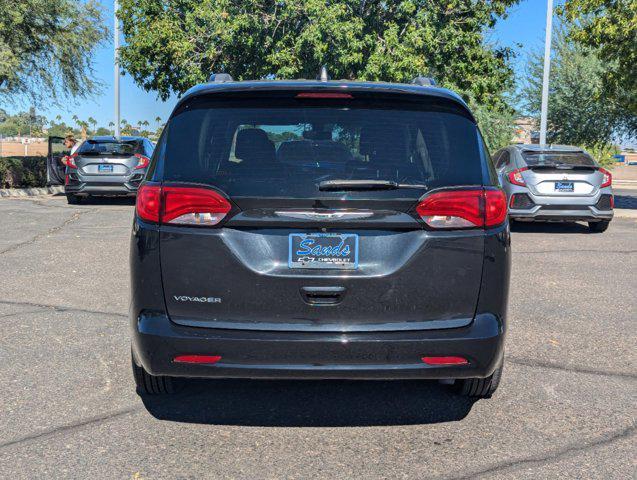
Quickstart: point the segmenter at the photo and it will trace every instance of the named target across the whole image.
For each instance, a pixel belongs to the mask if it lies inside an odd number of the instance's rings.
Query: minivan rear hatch
[[[185,325],[230,329],[303,331],[389,331],[457,327],[467,325],[473,319],[480,287],[484,247],[483,230],[471,229],[437,231],[427,228],[414,211],[422,196],[439,189],[482,185],[481,141],[474,122],[465,108],[437,99],[377,96],[360,92],[343,95],[302,96],[296,90],[268,95],[211,95],[192,99],[176,109],[157,147],[165,188],[185,186],[209,189],[228,200],[231,209],[217,227],[161,225],[160,239],[162,275],[167,311],[174,322]]]

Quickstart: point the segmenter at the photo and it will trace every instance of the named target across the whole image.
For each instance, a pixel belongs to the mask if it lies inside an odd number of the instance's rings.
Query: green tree
[[[605,100],[603,78],[605,70],[605,62],[599,58],[597,49],[588,48],[572,41],[566,31],[558,29],[553,46],[553,55],[551,60],[547,141],[551,143],[560,143],[603,149],[609,146],[615,138],[630,131],[636,118],[626,109]],[[522,96],[526,110],[538,119],[540,114],[543,65],[543,56],[540,51],[530,55],[528,77],[522,92]]]
[[[637,115],[637,0],[567,0],[560,12],[566,19],[572,23],[571,37],[583,45],[598,49],[598,54],[604,63],[603,79],[607,98],[618,104],[624,104],[633,114]]]
[[[4,120],[0,122],[0,135],[7,136],[28,135],[30,130],[33,136],[43,136],[44,127],[48,122],[44,116],[36,115],[35,119],[32,119],[29,112],[20,112],[14,115],[9,115],[2,111],[0,113],[0,119],[4,116]]]
[[[140,86],[166,99],[171,93],[181,94],[193,85],[206,81],[213,71],[227,71],[237,79],[273,77],[280,78],[314,78],[324,63],[334,78],[397,81],[404,82],[419,74],[432,74],[442,85],[454,88],[490,108],[505,109],[502,93],[512,82],[512,74],[507,61],[511,53],[508,49],[495,48],[485,41],[484,35],[516,0],[493,0],[482,2],[471,0],[403,0],[390,2],[378,0],[299,0],[295,1],[231,0],[156,0],[152,1],[122,0],[120,11],[126,43],[121,49],[121,65]]]
[[[70,0],[0,0],[0,103],[15,101],[15,97],[28,96],[30,101],[57,99],[60,95],[84,97],[96,91],[98,85],[93,75],[93,54],[96,46],[108,37],[101,8],[95,0],[82,1]]]

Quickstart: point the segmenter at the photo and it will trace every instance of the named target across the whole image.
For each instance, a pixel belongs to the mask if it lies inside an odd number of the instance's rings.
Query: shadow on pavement
[[[249,426],[310,427],[338,427],[428,424],[461,420],[470,412],[474,401],[454,394],[448,388],[433,381],[301,381],[225,380],[188,380],[180,393],[170,396],[144,396],[142,400],[148,412],[157,419],[190,423]]]
[[[81,205],[105,205],[124,206],[129,205],[134,207],[136,199],[134,196],[92,196],[90,198],[82,198]]]
[[[525,222],[513,221],[511,224],[511,232],[528,233],[538,233],[561,234],[579,234],[590,233],[587,223],[565,222]]]

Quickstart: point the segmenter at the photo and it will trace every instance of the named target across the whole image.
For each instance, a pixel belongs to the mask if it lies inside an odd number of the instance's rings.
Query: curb
[[[51,194],[64,193],[64,187],[60,186],[48,186],[50,187],[39,188],[11,189],[0,189],[0,197],[25,197],[46,195]]]

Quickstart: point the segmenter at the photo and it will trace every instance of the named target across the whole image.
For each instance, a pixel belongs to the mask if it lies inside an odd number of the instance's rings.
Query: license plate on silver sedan
[[[572,182],[567,182],[561,181],[563,182],[555,182],[555,191],[562,192],[574,192],[574,183]]]
[[[103,173],[112,173],[113,171],[113,165],[109,164],[102,164],[98,165],[98,172]]]
[[[320,233],[291,233],[289,237],[289,268],[353,269],[358,268],[358,234]]]

